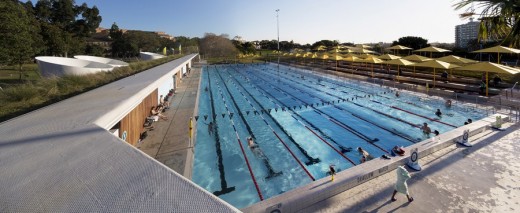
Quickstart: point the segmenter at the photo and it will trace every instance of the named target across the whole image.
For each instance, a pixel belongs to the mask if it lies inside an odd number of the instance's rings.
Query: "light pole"
[[[276,9],[277,26],[277,46],[278,54],[277,65],[278,79],[279,82],[280,78],[279,67],[280,59],[280,50],[279,33],[279,17],[278,19],[279,15],[278,16],[279,12],[279,9]]]

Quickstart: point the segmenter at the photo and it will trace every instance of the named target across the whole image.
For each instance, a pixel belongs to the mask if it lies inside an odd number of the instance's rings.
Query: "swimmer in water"
[[[423,123],[423,127],[422,125],[421,130],[422,130],[424,134],[430,134],[431,132],[430,126],[429,128],[427,124],[428,123]]]
[[[436,110],[435,115],[439,116],[437,117],[442,117],[442,113],[439,108],[438,110],[437,108],[437,112]]]

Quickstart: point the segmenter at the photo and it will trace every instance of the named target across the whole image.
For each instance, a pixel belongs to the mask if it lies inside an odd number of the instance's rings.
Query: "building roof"
[[[107,129],[113,126],[170,76],[171,70],[177,70],[197,55],[192,54],[90,91],[7,121],[0,124],[0,188],[0,212],[96,212],[117,211],[126,212],[131,211],[150,212],[154,211],[171,212],[234,212],[239,211],[218,198],[110,133]]]

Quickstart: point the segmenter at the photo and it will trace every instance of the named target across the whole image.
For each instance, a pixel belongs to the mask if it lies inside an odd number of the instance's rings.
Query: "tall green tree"
[[[461,17],[470,17],[474,15],[477,15],[474,10],[473,5],[478,5],[478,7],[483,9],[480,15],[479,41],[487,42],[489,40],[502,40],[502,44],[512,47],[520,47],[520,1],[516,0],[461,0],[454,5],[456,10],[466,9],[465,13],[461,14]]]
[[[36,31],[31,24],[31,20],[25,8],[21,4],[20,2],[8,0],[6,1],[0,1],[0,27],[0,63],[14,65],[18,65],[20,72],[20,80],[22,76],[22,65],[31,59],[35,52],[35,49],[33,48],[34,42],[32,34]]]
[[[428,41],[428,40],[421,37],[411,36],[400,37],[397,41],[393,41],[392,45],[400,45],[409,47],[416,50],[422,48],[427,47]]]

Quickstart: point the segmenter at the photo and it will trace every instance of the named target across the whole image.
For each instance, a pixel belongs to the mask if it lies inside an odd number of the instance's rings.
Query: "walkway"
[[[454,145],[448,147],[422,159],[424,171],[411,173],[412,177],[409,181],[410,193],[416,199],[411,203],[407,202],[405,196],[401,194],[396,195],[397,201],[391,203],[390,199],[396,178],[395,170],[363,184],[304,209],[300,212],[436,212],[520,212],[520,163],[517,158],[520,150],[520,124],[516,124],[504,132],[493,132],[489,138],[477,139],[479,135],[470,138],[474,146],[470,148],[464,148]]]
[[[167,122],[162,120],[154,123],[154,130],[148,132],[148,136],[138,148],[144,152],[185,177],[191,180],[191,173],[193,154],[193,146],[189,142],[188,126],[190,117],[193,116],[196,107],[196,102],[201,69],[199,63],[194,63],[191,74],[183,78],[177,88],[176,93],[170,100],[170,109],[164,113],[169,118]]]

